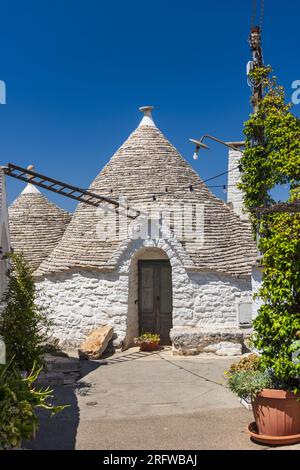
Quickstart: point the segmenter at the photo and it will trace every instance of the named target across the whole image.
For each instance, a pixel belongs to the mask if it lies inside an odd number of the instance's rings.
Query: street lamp
[[[194,143],[196,147],[193,155],[193,159],[195,160],[199,159],[198,158],[199,151],[201,147],[205,149],[209,149],[209,147],[202,142],[204,135],[199,141],[195,139],[188,139],[193,143]]]
[[[207,145],[203,143],[204,139],[210,139],[219,143],[220,143],[233,150],[236,151],[243,153],[244,152],[240,150],[240,147],[244,146],[246,142],[225,142],[213,136],[209,135],[205,135],[200,138],[200,140],[193,139],[189,139],[196,147],[193,155],[193,159],[197,161],[200,149],[200,148],[209,149]]]

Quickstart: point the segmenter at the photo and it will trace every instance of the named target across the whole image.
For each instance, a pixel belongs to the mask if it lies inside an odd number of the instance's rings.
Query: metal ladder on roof
[[[103,207],[104,209],[103,203],[113,205],[117,213],[124,214],[129,218],[134,220],[140,215],[140,211],[123,206],[116,200],[96,194],[88,190],[82,189],[36,172],[30,169],[21,167],[8,162],[7,166],[1,167],[6,175],[14,178],[34,185],[72,199],[95,207]]]

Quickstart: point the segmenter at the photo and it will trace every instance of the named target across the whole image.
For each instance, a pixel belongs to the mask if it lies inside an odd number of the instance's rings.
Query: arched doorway
[[[139,278],[138,291],[139,323],[139,334],[147,332],[159,334],[161,339],[161,344],[170,344],[170,331],[172,327],[172,274],[170,260],[138,260],[138,280]]]
[[[155,247],[143,247],[134,253],[131,259],[129,273],[128,298],[128,307],[126,336],[123,347],[127,348],[133,344],[133,339],[143,332],[159,333],[161,336],[162,344],[170,344],[170,339],[169,334],[172,327],[172,271],[170,262],[168,257],[162,249]]]

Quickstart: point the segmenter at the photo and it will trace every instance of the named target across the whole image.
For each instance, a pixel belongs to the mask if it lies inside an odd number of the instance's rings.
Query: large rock
[[[173,346],[173,354],[178,355],[196,355],[202,353],[213,353],[219,356],[231,356],[240,355],[242,352],[242,347],[244,336],[242,332],[235,328],[227,328],[225,327],[221,329],[215,328],[214,329],[205,327],[201,328],[191,327],[176,327],[171,330],[170,335]]]
[[[78,348],[79,357],[85,359],[99,359],[102,355],[106,349],[110,340],[112,339],[113,335],[113,327],[106,325],[107,326],[102,326],[91,332],[86,339],[81,345],[79,349]]]

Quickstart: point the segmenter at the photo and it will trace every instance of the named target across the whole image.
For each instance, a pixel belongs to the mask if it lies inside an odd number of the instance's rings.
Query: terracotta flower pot
[[[265,389],[253,400],[253,410],[259,435],[275,436],[291,436],[300,435],[300,394],[296,395],[293,393],[280,390]]]
[[[145,342],[140,344],[140,350],[145,352],[149,352],[154,351],[158,349],[159,343],[157,342]]]

